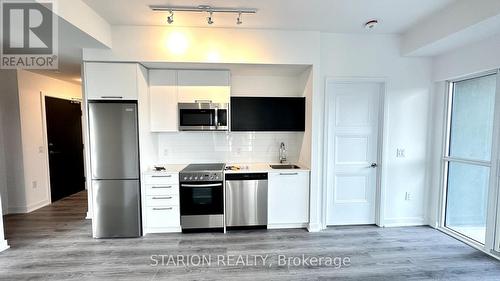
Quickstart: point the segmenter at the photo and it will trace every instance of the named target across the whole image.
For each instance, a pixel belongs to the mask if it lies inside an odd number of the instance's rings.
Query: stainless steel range
[[[213,164],[190,164],[180,172],[180,199],[181,225],[183,232],[198,231],[222,231],[224,226],[223,185],[223,172],[226,164],[221,163],[215,163]]]

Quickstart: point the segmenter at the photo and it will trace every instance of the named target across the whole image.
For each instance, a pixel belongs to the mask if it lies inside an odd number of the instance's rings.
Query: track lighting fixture
[[[174,15],[172,11],[170,11],[170,14],[167,18],[167,23],[169,24],[173,24],[174,20]]]
[[[240,12],[239,11],[236,23],[237,25],[241,25],[243,23],[241,19],[242,13]]]
[[[213,12],[211,11],[210,10],[209,15],[207,18],[207,22],[210,26],[211,25],[214,23],[213,19],[212,15],[213,17]]]
[[[208,5],[202,5],[194,7],[176,6],[170,6],[150,5],[150,9],[156,12],[168,12],[170,13],[167,19],[167,23],[171,25],[174,21],[173,12],[187,12],[204,13],[208,13],[207,22],[210,25],[214,24],[214,20],[213,17],[215,13],[222,13],[237,14],[236,22],[237,26],[243,24],[242,17],[243,14],[257,14],[257,9],[243,8],[238,9],[234,8],[224,8],[212,7]]]

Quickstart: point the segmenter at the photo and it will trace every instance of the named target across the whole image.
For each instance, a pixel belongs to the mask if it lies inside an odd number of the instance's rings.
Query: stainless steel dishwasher
[[[259,227],[267,228],[267,219],[268,173],[235,173],[235,174],[225,174],[225,203],[226,227],[230,228]]]

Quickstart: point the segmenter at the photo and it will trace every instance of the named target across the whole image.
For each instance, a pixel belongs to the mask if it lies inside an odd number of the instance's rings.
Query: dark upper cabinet
[[[231,97],[231,131],[305,131],[305,97]]]

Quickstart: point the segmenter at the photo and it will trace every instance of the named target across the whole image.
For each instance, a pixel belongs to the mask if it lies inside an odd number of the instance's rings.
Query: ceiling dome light
[[[237,25],[241,25],[243,23],[241,18],[242,14],[243,13],[239,12],[238,15],[236,23]]]
[[[378,24],[379,23],[378,20],[374,19],[375,20],[371,20],[365,23],[365,29],[369,30],[373,30]]]
[[[170,14],[167,18],[167,23],[169,24],[173,24],[174,20],[174,15],[172,11],[170,11]]]
[[[213,19],[212,15],[213,17],[213,12],[210,11],[209,13],[209,17],[207,18],[207,22],[210,26],[211,25],[214,23]]]

